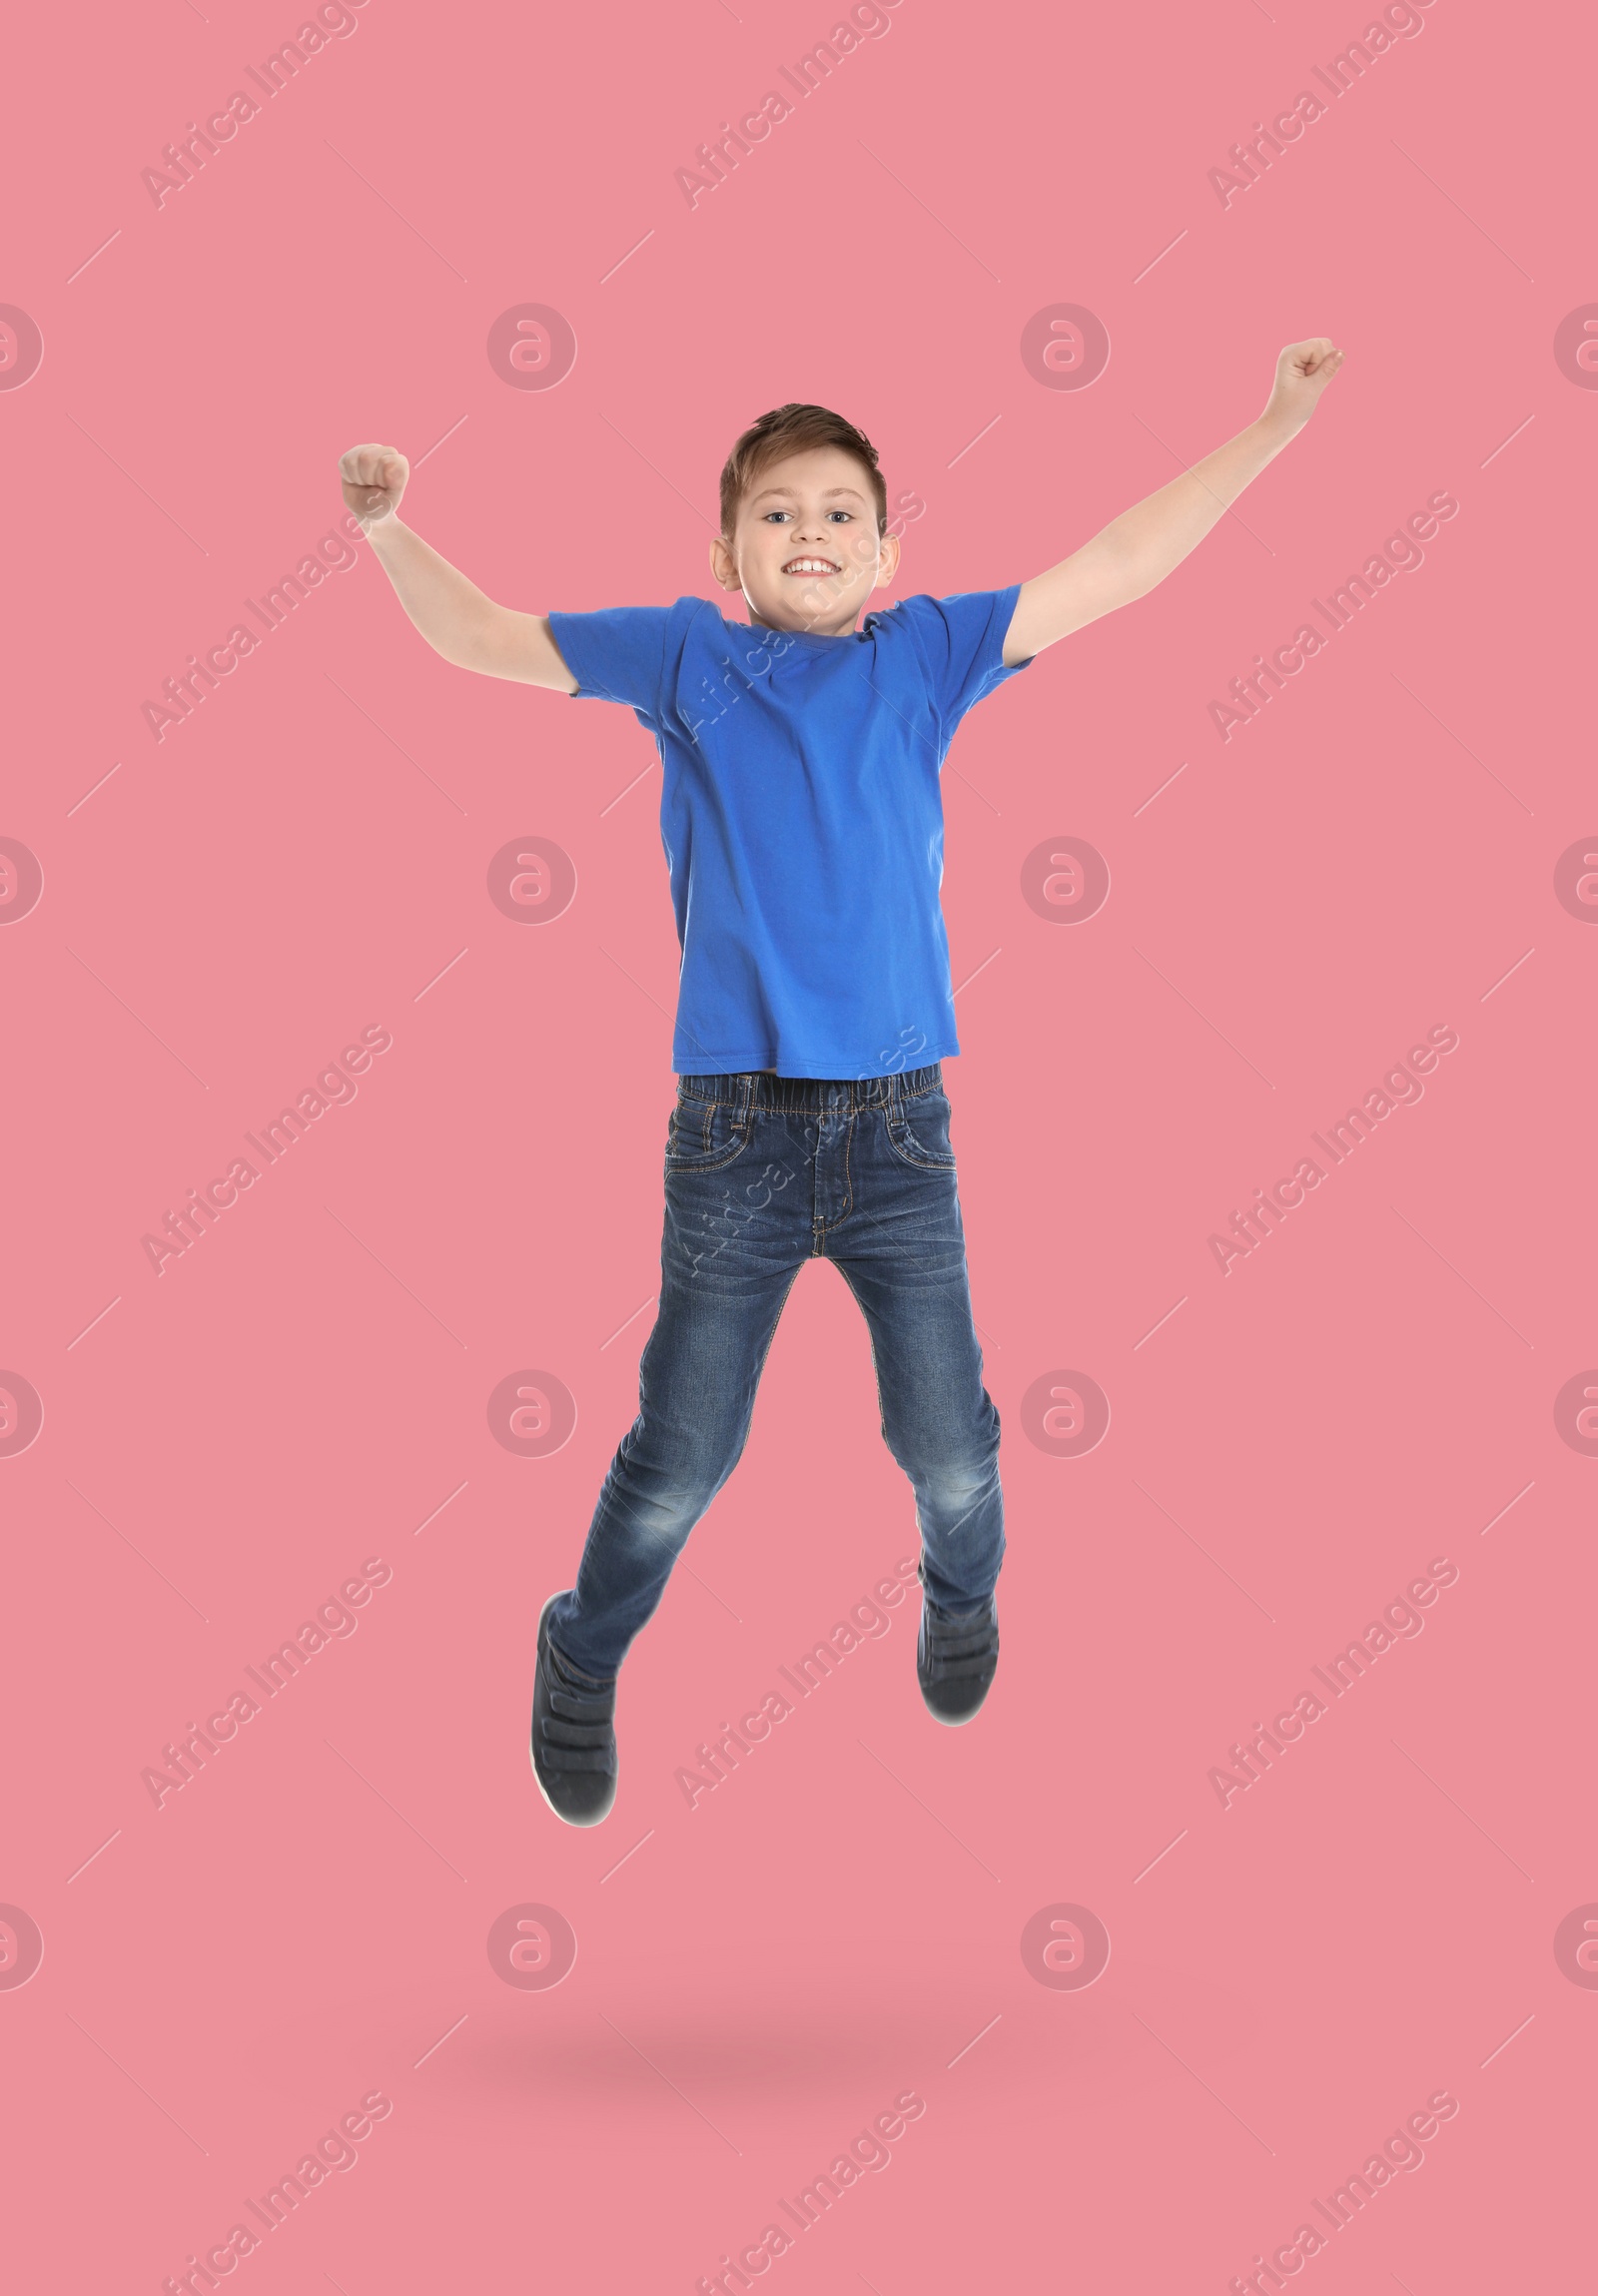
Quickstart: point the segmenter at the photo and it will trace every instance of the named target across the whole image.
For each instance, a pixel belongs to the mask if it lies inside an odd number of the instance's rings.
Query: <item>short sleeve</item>
[[[671,609],[663,607],[626,607],[579,613],[549,612],[551,634],[564,662],[578,682],[575,698],[599,698],[632,707],[645,724],[659,731],[667,630]]]
[[[940,599],[920,594],[904,601],[898,610],[913,640],[946,739],[967,711],[1027,663],[1005,665],[1002,652],[1018,600],[1020,584],[995,591],[956,594]]]

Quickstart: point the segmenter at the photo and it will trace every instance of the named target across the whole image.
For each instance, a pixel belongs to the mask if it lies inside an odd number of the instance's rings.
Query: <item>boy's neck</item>
[[[856,634],[855,626],[859,619],[858,608],[846,627],[835,630],[821,630],[809,625],[798,625],[792,628],[766,622],[750,607],[751,618],[750,627],[754,629],[767,629],[773,634],[845,638]]]

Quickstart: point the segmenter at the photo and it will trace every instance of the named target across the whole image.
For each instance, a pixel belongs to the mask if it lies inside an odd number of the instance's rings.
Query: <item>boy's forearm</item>
[[[495,610],[491,600],[397,516],[374,521],[367,529],[368,539],[411,622],[437,653],[457,667],[479,668],[483,644]]]
[[[1261,416],[1182,475],[1117,518],[1088,547],[1101,544],[1120,565],[1128,599],[1145,594],[1173,571],[1210,530],[1234,500],[1296,434],[1296,428]]]
[[[455,667],[572,694],[578,685],[556,646],[548,618],[500,606],[393,514],[367,524],[367,534],[409,619],[436,652]]]

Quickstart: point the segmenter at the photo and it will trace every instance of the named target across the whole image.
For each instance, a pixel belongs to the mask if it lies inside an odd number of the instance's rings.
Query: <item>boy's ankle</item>
[[[606,1675],[595,1674],[579,1666],[550,1636],[546,1647],[563,1672],[583,1689],[601,1692],[612,1687],[617,1679],[617,1673],[613,1671]]]

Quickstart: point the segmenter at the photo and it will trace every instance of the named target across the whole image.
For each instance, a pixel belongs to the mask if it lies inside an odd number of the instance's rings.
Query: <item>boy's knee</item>
[[[923,1507],[935,1522],[947,1525],[967,1518],[993,1494],[998,1482],[997,1444],[985,1444],[957,1453],[902,1461],[915,1486]]]
[[[945,1421],[884,1430],[896,1459],[918,1482],[955,1492],[968,1487],[975,1489],[991,1481],[999,1458],[1000,1438],[998,1414],[989,1403],[971,1427],[956,1436]]]
[[[937,1467],[923,1477],[929,1493],[941,1506],[958,1508],[976,1501],[991,1490],[996,1479],[995,1461],[990,1457]]]

